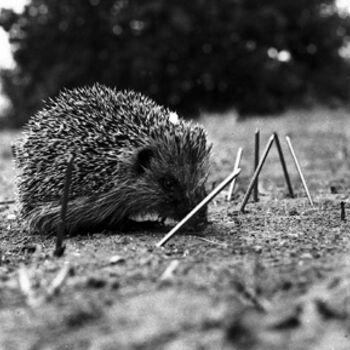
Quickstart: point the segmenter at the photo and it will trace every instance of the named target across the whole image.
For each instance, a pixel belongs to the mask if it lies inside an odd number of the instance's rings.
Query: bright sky
[[[7,33],[0,27],[0,68],[11,68],[15,65],[12,58],[10,46],[7,39]],[[25,4],[29,0],[0,0],[0,8],[13,8],[15,11],[20,12]],[[0,92],[0,111],[8,105],[8,101],[3,97]],[[1,87],[1,81],[0,83],[0,89]]]
[[[13,67],[13,62],[9,42],[8,44],[7,36],[6,32],[1,28],[0,29],[0,68],[9,68]],[[15,11],[20,12],[25,4],[28,0],[0,0],[0,9],[3,8],[13,8]]]
[[[339,8],[345,9],[349,11],[350,13],[350,0],[337,0],[337,4]]]

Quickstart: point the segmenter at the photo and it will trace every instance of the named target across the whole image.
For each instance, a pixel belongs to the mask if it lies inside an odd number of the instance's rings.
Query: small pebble
[[[302,254],[301,254],[300,258],[303,259],[313,259],[313,256],[309,253],[304,253]]]
[[[254,252],[259,254],[262,253],[263,249],[263,247],[258,245],[254,247]]]
[[[122,257],[118,255],[116,255],[112,256],[109,260],[109,263],[112,265],[124,263],[125,261],[126,260]]]
[[[7,215],[7,220],[15,220],[16,219],[16,215],[12,213]]]

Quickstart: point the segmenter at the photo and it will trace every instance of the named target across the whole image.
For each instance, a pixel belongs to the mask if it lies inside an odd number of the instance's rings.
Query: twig
[[[239,147],[236,158],[233,171],[236,171],[239,167],[240,162],[242,157],[243,152],[243,148],[241,147]],[[230,184],[229,190],[227,196],[227,200],[230,201],[231,201],[234,188],[235,188],[236,181],[236,177],[235,180],[234,178]]]
[[[289,197],[294,198],[294,195],[292,186],[287,168],[282,149],[277,133],[276,132],[274,133],[276,145],[280,160],[283,170],[289,193]]]
[[[19,286],[22,292],[26,299],[27,304],[31,307],[35,308],[41,305],[46,301],[50,300],[54,296],[57,294],[69,275],[71,268],[69,264],[67,264],[59,271],[57,275],[50,284],[44,293],[39,294],[34,292],[30,279],[28,275],[28,271],[22,263],[18,271],[18,278]]]
[[[193,209],[162,239],[156,244],[156,247],[160,247],[168,241],[180,228],[198,212],[201,208],[207,204],[217,195],[234,179],[238,176],[241,170],[242,169],[237,169],[237,170],[233,172],[224,180],[210,193]]]
[[[65,220],[67,211],[69,196],[69,191],[71,182],[73,165],[74,155],[70,155],[67,166],[66,170],[64,187],[63,194],[61,200],[61,211],[60,215],[61,217],[61,221],[58,228],[57,233],[56,245],[54,253],[55,257],[60,257],[64,254],[65,247],[63,244],[65,234],[66,224]]]
[[[260,143],[260,130],[256,130],[255,135],[255,146],[254,165],[254,171],[256,170],[259,164]],[[253,197],[255,202],[257,202],[259,199],[258,186],[259,179],[257,175],[257,177],[254,186],[253,193]]]
[[[169,281],[173,279],[174,277],[174,273],[175,271],[178,267],[180,263],[180,261],[178,260],[172,260],[161,276],[160,279],[160,280],[164,282],[165,281]]]
[[[266,302],[266,307],[259,299],[255,294],[256,294],[248,289],[244,283],[238,280],[239,281],[234,281],[234,286],[237,292],[245,299],[251,302],[255,307],[257,309],[262,312],[267,312],[267,309],[268,305]]]
[[[25,296],[27,303],[30,306],[35,306],[37,298],[32,286],[28,273],[28,271],[24,264],[21,264],[18,270],[18,280],[19,286],[23,295]]]
[[[307,195],[309,201],[312,207],[314,205],[304,177],[299,163],[297,158],[289,136],[286,136],[286,140],[291,154],[295,164],[297,170],[302,182],[304,188]]]
[[[46,298],[49,299],[58,293],[60,289],[63,285],[67,278],[71,270],[70,264],[66,264],[58,273],[48,287],[46,293]]]
[[[26,297],[33,296],[34,294],[28,274],[28,272],[25,266],[26,265],[21,264],[18,271],[18,278],[19,286],[22,292]]]
[[[0,204],[0,205],[4,205],[13,204],[15,203],[15,200],[9,200],[5,201],[1,201]]]
[[[259,164],[255,171],[250,183],[248,187],[248,189],[243,199],[242,203],[240,207],[240,211],[244,213],[244,209],[248,201],[250,195],[253,189],[255,183],[259,175],[264,164],[268,154],[274,141],[274,135],[271,135],[271,136],[266,146],[262,156],[259,162]]]

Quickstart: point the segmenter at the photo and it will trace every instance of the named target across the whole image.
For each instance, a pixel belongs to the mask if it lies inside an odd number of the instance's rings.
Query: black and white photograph
[[[0,0],[0,350],[350,350],[350,0]]]

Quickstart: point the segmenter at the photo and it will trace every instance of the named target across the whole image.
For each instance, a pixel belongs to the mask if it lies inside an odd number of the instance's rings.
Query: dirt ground
[[[221,116],[205,115],[201,121],[207,128],[210,140],[214,143],[209,187],[222,180],[232,170],[238,146],[244,147],[242,169],[234,199],[227,203],[224,191],[210,204],[209,217],[211,223],[201,235],[177,234],[162,248],[155,248],[155,244],[171,229],[169,225],[159,232],[108,232],[68,238],[63,258],[53,258],[54,237],[26,236],[19,229],[13,205],[1,205],[0,212],[0,350],[127,349],[257,349],[261,350],[288,349],[313,350],[350,349],[350,238],[349,221],[341,220],[340,203],[345,201],[345,213],[349,215],[350,176],[350,111],[319,109],[311,111],[291,111],[282,116],[267,119],[255,118],[239,122],[233,112]],[[262,149],[273,131],[279,134],[297,198],[289,199],[277,151],[273,148],[260,177],[260,199],[258,203],[249,202],[244,215],[238,209],[252,174],[254,131],[260,128]],[[9,146],[16,134],[2,133],[0,139],[0,201],[14,198],[13,173]],[[286,134],[290,135],[315,203],[312,208],[308,202],[284,140]]]

